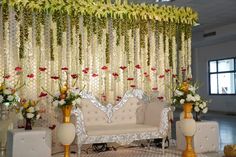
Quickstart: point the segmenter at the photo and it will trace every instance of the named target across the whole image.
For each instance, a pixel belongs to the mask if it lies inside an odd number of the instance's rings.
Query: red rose
[[[134,78],[129,78],[126,80],[130,81],[134,80]]]
[[[137,69],[141,69],[141,67],[138,63],[138,65],[135,65],[136,70]]]
[[[51,80],[52,79],[56,80],[60,78],[57,76],[51,76]]]
[[[29,78],[33,78],[34,76],[34,74],[30,73],[32,74],[28,74],[27,77]]]
[[[45,67],[39,67],[39,71],[43,72],[48,68]]]
[[[160,99],[158,100],[163,100],[164,98],[165,97],[161,96],[156,98]]]
[[[151,68],[152,71],[156,71],[156,68],[154,67]]]
[[[93,72],[92,77],[97,77],[99,75],[95,73],[94,74]]]
[[[184,72],[186,72],[186,68],[181,67],[181,71]]]
[[[15,71],[20,72],[22,72],[23,69],[21,67],[17,67],[16,66]]]
[[[117,73],[112,73],[113,77],[116,78],[120,75]]]
[[[104,66],[100,69],[104,70],[108,70],[108,67],[106,66]]]
[[[164,78],[165,75],[160,75],[159,78]]]
[[[153,91],[157,91],[158,88],[157,87],[153,87],[152,89]]]
[[[66,71],[68,70],[68,67],[65,67],[61,68],[61,70]]]
[[[120,69],[124,70],[128,67],[125,66],[120,66]]]
[[[9,79],[10,77],[10,75],[4,75],[3,78],[5,79]]]
[[[71,77],[74,79],[78,78],[78,74],[71,74]]]
[[[168,73],[170,72],[170,69],[165,69],[165,72]]]
[[[130,85],[130,87],[135,88],[137,86],[133,85]]]
[[[178,76],[175,74],[173,74],[172,77],[175,78]]]
[[[188,81],[191,81],[193,79],[191,78],[187,78]]]
[[[85,74],[87,74],[89,72],[89,68],[86,68],[81,71]]]
[[[47,93],[41,92],[39,96],[41,98],[47,96]]]

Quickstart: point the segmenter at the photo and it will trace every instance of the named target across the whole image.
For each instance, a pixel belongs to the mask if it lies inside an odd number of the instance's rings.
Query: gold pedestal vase
[[[73,141],[75,137],[75,127],[70,121],[71,112],[72,108],[72,105],[66,105],[62,107],[63,119],[63,123],[59,126],[57,134],[59,140],[64,146],[64,157],[70,157],[70,145]]]
[[[195,121],[192,117],[191,115],[192,109],[192,103],[185,103],[183,107],[184,109],[184,118],[181,122],[181,129],[184,135],[185,135],[186,143],[186,149],[183,151],[182,156],[183,157],[196,157],[196,153],[195,153],[193,148],[192,145],[192,139],[196,129],[196,125]]]

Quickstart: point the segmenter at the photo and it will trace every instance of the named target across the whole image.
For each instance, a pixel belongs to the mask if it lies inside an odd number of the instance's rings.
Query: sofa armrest
[[[78,108],[74,108],[72,112],[72,116],[73,114],[76,118],[75,124],[76,130],[77,139],[78,143],[81,143],[86,139],[87,135],[85,126],[84,121],[83,115],[82,111]]]
[[[160,133],[166,135],[168,131],[169,120],[168,115],[169,111],[171,111],[171,109],[165,102],[161,102],[157,101],[159,102],[153,102],[147,105],[145,113],[145,117],[144,122],[145,125],[149,125],[158,127]]]

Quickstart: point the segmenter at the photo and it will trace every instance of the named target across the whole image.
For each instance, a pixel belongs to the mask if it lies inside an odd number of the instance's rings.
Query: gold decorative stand
[[[193,149],[192,144],[192,136],[185,136],[186,142],[186,150],[183,151],[182,156],[183,157],[196,157],[196,154]],[[184,107],[184,119],[192,119],[191,113],[192,111],[192,103],[185,103],[183,107]]]
[[[63,123],[70,123],[70,119],[72,107],[72,105],[67,105],[63,107],[62,106],[63,118]],[[64,145],[64,157],[70,157],[70,145]]]

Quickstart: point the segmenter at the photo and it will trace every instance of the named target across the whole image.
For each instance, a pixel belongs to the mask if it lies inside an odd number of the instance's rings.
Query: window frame
[[[225,96],[229,96],[236,95],[236,57],[227,57],[229,58],[216,59],[212,60],[208,60],[208,79],[209,89],[208,91],[209,95]],[[222,74],[224,73],[233,73],[234,75],[234,83],[235,89],[234,93],[230,94],[220,94],[219,91],[218,75],[218,74]],[[233,59],[234,61],[234,70],[226,71],[224,71],[218,72],[218,62],[224,60],[230,60],[228,59]],[[211,74],[217,74],[217,94],[215,93],[211,93]],[[214,62],[212,61],[216,61],[216,72],[210,72],[210,62]]]

